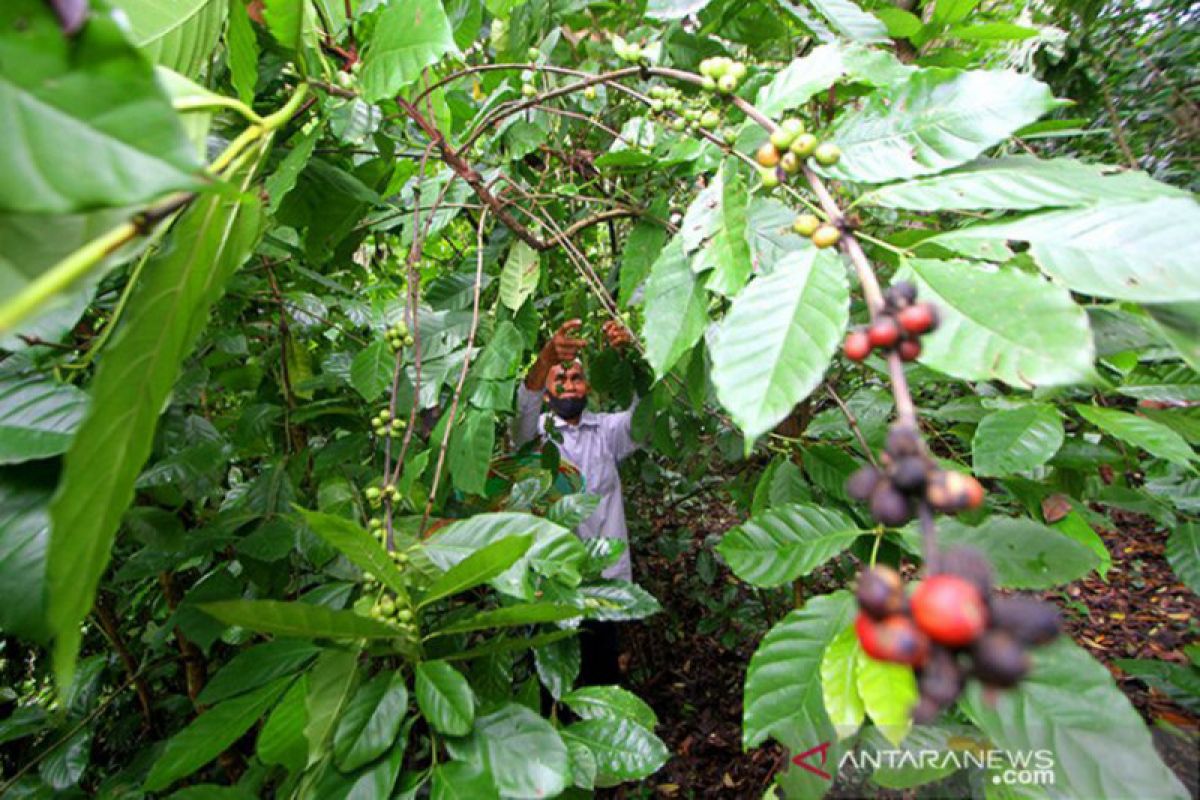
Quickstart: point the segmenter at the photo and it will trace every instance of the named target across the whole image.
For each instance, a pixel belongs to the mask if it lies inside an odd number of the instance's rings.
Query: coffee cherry
[[[527,51],[527,57],[529,61],[535,61],[539,58],[541,54],[537,47],[529,47]]]
[[[792,175],[798,173],[802,166],[800,159],[794,154],[789,151],[782,153],[779,167],[787,174]]]
[[[726,94],[733,93],[737,88],[738,84],[738,80],[733,74],[727,74],[718,79],[717,83],[717,87],[720,92]]]
[[[1004,688],[1015,686],[1031,669],[1031,659],[1019,642],[1011,635],[1003,631],[993,630],[983,635],[972,649],[973,669],[975,676],[988,685]]]
[[[781,151],[786,150],[797,135],[797,132],[789,130],[783,127],[779,127],[770,134],[770,141],[773,146]]]
[[[718,87],[718,83],[716,79],[707,76],[702,79],[701,87],[703,91],[712,93],[717,91]]]
[[[945,574],[930,576],[918,586],[911,599],[912,615],[917,625],[936,642],[951,647],[964,647],[975,641],[986,628],[988,616],[983,597],[973,584],[957,576]]]
[[[897,461],[891,476],[892,483],[900,491],[909,495],[918,495],[923,493],[925,487],[928,465],[924,458],[917,456],[908,456]]]
[[[585,99],[590,101],[596,99],[597,95],[597,91],[595,86],[587,86],[583,91],[583,95]]]
[[[875,466],[865,465],[852,474],[847,481],[846,490],[848,495],[857,501],[866,501],[884,476]]]
[[[885,315],[878,318],[868,329],[868,336],[873,347],[887,348],[895,344],[900,336],[900,328],[896,321],[890,316]]]
[[[521,91],[523,96],[527,98],[530,98],[538,94],[537,88],[531,84],[527,83],[522,85]]]
[[[847,358],[853,361],[860,362],[865,359],[871,350],[870,340],[866,332],[862,330],[855,330],[848,334],[843,345],[843,351]]]
[[[411,621],[413,617],[412,611],[406,608],[397,610],[396,615],[397,620],[402,623],[406,623]]]
[[[870,508],[873,518],[887,527],[899,527],[908,522],[912,517],[909,500],[886,481],[881,481],[871,494],[870,501]]]
[[[1058,636],[1061,630],[1061,619],[1058,610],[1051,604],[1021,596],[992,598],[991,607],[991,620],[994,627],[1008,632],[1020,643],[1030,646],[1042,645],[1051,641]]]
[[[377,501],[381,498],[382,494],[381,490],[376,487],[368,487],[364,493],[366,498],[370,501]]]
[[[977,508],[982,504],[984,493],[982,485],[971,476],[952,471],[939,471],[930,477],[926,491],[926,498],[934,509],[944,513],[956,513],[963,510]]]
[[[813,135],[809,133],[801,133],[794,138],[790,145],[789,150],[801,158],[805,158],[813,154],[819,143],[817,138]]]
[[[738,134],[736,130],[732,128],[725,128],[722,132],[722,138],[727,145],[733,145],[736,141],[738,137]]]
[[[920,437],[915,429],[908,426],[894,425],[889,430],[885,447],[886,452],[895,460],[905,456],[919,455],[921,451]]]
[[[906,281],[900,281],[889,287],[885,296],[888,305],[894,309],[901,309],[914,302],[917,295],[917,289],[913,283]]]
[[[818,227],[811,237],[813,244],[819,248],[826,248],[835,245],[839,240],[841,235],[838,228],[828,223],[824,223]]]
[[[825,166],[830,166],[837,163],[841,155],[840,149],[833,143],[826,142],[819,145],[812,154],[817,162]]]
[[[897,315],[896,319],[904,330],[911,334],[917,335],[925,333],[936,328],[938,321],[936,310],[930,303],[917,303],[909,306],[901,310]]]
[[[805,127],[803,121],[797,118],[792,117],[784,120],[780,123],[780,127],[788,132],[793,138],[805,132]]]
[[[913,722],[919,724],[927,724],[933,721],[943,710],[951,705],[961,694],[964,684],[964,676],[953,654],[946,649],[935,644],[931,646],[929,655],[918,676],[918,687],[920,694],[920,699],[912,714]]]
[[[903,339],[895,349],[903,362],[911,362],[915,360],[920,356],[922,349],[920,342],[914,339]]]
[[[799,235],[807,237],[811,236],[820,225],[820,220],[814,214],[801,214],[796,217],[793,223],[792,230]]]
[[[768,142],[762,145],[756,153],[755,159],[759,165],[764,167],[773,168],[779,163],[781,155],[778,149],[772,143]]]
[[[728,67],[728,74],[734,78],[734,80],[739,82],[744,79],[747,73],[747,67],[743,62],[731,61]]]
[[[711,130],[716,128],[720,123],[721,119],[720,114],[716,110],[710,109],[702,114],[699,121],[702,128]]]
[[[775,169],[771,168],[760,167],[759,170],[761,180],[764,188],[771,189],[778,187],[780,179]]]
[[[687,128],[687,120],[682,117],[677,117],[672,119],[670,125],[673,130],[681,132]]]
[[[969,547],[955,547],[944,551],[937,556],[936,563],[929,566],[932,573],[945,573],[957,576],[971,583],[984,598],[990,597],[993,587],[993,573],[991,565],[987,557],[977,549]]]
[[[877,623],[864,613],[860,613],[856,619],[855,628],[859,642],[864,652],[873,659],[895,663],[917,666],[923,663],[927,656],[929,645],[928,638],[916,628],[910,619],[901,615],[893,615]]]
[[[894,570],[885,566],[878,566],[860,574],[856,590],[856,596],[860,608],[874,619],[880,620],[892,615],[903,613],[906,603],[902,577]]]

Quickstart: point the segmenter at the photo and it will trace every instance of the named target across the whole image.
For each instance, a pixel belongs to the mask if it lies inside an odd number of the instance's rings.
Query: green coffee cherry
[[[835,164],[839,161],[841,154],[840,148],[836,145],[830,142],[824,142],[817,147],[813,155],[816,161],[825,166],[830,166]]]

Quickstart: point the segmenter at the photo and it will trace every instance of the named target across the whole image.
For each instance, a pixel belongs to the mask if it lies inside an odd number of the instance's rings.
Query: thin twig
[[[869,445],[859,425],[857,417],[848,407],[835,390],[831,382],[825,382],[827,392],[839,407],[846,419],[851,429],[871,464],[877,466],[877,462],[873,450]]]

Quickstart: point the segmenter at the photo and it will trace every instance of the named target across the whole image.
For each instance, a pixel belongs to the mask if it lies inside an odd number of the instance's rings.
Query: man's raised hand
[[[587,344],[585,340],[573,337],[571,334],[581,329],[582,323],[578,318],[564,322],[542,350],[552,365],[573,361],[577,356],[578,352]]]
[[[631,344],[633,340],[632,336],[628,329],[624,324],[617,320],[609,320],[603,324],[602,330],[609,345],[614,348],[622,348]]]

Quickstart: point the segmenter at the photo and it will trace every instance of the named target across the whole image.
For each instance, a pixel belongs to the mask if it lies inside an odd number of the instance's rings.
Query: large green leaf
[[[918,699],[917,682],[911,667],[872,659],[859,646],[856,650],[855,682],[866,713],[878,727],[881,733],[894,745],[899,745],[911,728],[911,712]]]
[[[581,616],[583,612],[574,606],[544,602],[524,603],[476,612],[465,618],[455,620],[434,631],[430,634],[440,636],[492,628],[521,626],[549,622],[557,622]]]
[[[1200,667],[1193,663],[1183,664],[1153,659],[1114,659],[1113,663],[1127,673],[1145,682],[1152,687],[1164,693],[1179,705],[1195,714],[1200,712]]]
[[[318,779],[309,792],[302,792],[300,796],[318,798],[325,800],[366,800],[376,798],[390,798],[400,774],[406,752],[411,721],[403,726],[395,743],[385,755],[347,774],[343,773],[327,760],[317,768]]]
[[[470,687],[462,673],[445,661],[424,661],[415,666],[415,692],[417,703],[427,721],[436,730],[447,735],[462,736],[470,732],[475,718],[475,699]]]
[[[398,631],[386,624],[351,612],[306,603],[268,600],[231,600],[198,604],[198,609],[229,625],[235,625],[259,632],[285,636],[312,638],[363,638],[372,639],[397,637]]]
[[[665,744],[650,730],[629,719],[620,719],[609,717],[599,717],[576,722],[563,729],[564,739],[568,742],[574,741],[582,744],[590,750],[595,758],[597,769],[596,784],[601,786],[614,784],[627,780],[638,780],[646,777],[659,769],[666,761],[670,754]]]
[[[924,338],[921,363],[964,380],[998,379],[1018,388],[1076,383],[1088,379],[1092,375],[1093,346],[1086,313],[1073,301],[1068,291],[1033,275],[1011,268],[1000,268],[958,260],[911,259],[904,262],[917,282],[921,298],[937,304],[942,322],[936,332]]]
[[[395,741],[407,711],[408,694],[403,673],[385,671],[360,687],[339,718],[334,735],[333,755],[337,767],[344,772],[350,772],[370,762],[390,748]]]
[[[996,411],[983,418],[976,429],[972,445],[973,467],[976,474],[982,476],[1001,476],[1031,470],[1048,462],[1063,444],[1064,434],[1061,416],[1051,405],[1029,405],[1020,408]]]
[[[308,693],[305,699],[305,721],[303,733],[307,743],[307,760],[306,765],[310,767],[328,758],[336,723],[351,699],[358,680],[357,651],[327,649],[322,652],[317,662],[308,674]]]
[[[307,527],[344,555],[354,564],[365,572],[369,572],[384,585],[398,594],[405,595],[407,591],[407,581],[385,549],[372,535],[355,523],[339,516],[297,508]]]
[[[539,253],[520,240],[515,240],[501,273],[499,295],[502,303],[514,312],[518,310],[525,301],[536,289],[541,275],[541,265]]]
[[[861,42],[876,42],[887,41],[888,37],[886,28],[880,20],[864,11],[851,0],[808,0],[838,34],[852,41]]]
[[[482,584],[494,578],[509,568],[529,550],[534,540],[531,534],[506,537],[490,543],[466,557],[437,578],[426,590],[420,601],[423,606]]]
[[[204,712],[185,728],[171,738],[151,769],[144,786],[145,791],[160,791],[178,779],[190,774],[216,757],[239,738],[281,696],[291,683],[292,678],[280,678],[256,690],[220,703]]]
[[[72,385],[58,382],[29,368],[21,369],[19,364],[13,368],[7,363],[0,367],[0,464],[9,464],[49,457],[64,452],[68,447],[74,433],[88,406],[88,395]]]
[[[624,621],[644,618],[659,612],[661,607],[657,599],[643,588],[632,582],[619,580],[608,580],[600,583],[590,584],[579,589],[579,595],[583,598],[588,618],[601,620]]]
[[[211,194],[198,199],[177,221],[167,246],[148,265],[128,301],[125,314],[89,386],[93,404],[65,457],[61,484],[51,506],[52,527],[48,564],[51,624],[56,634],[56,670],[61,681],[68,682],[79,643],[79,624],[91,607],[98,582],[106,567],[119,521],[133,497],[135,480],[152,448],[155,426],[184,360],[206,325],[210,309],[223,292],[226,281],[245,260],[258,240],[261,216],[257,199]]]
[[[712,267],[705,284],[707,290],[730,297],[735,295],[743,288],[753,269],[751,254],[745,235],[747,224],[747,194],[744,182],[732,162],[728,162],[721,181],[720,222],[718,229],[707,245],[696,257],[693,268],[699,263],[705,269]]]
[[[490,463],[495,444],[495,415],[493,411],[467,407],[453,429],[449,443],[447,466],[455,490],[468,494],[484,494]]]
[[[452,29],[439,0],[408,0],[387,4],[378,20],[370,46],[364,55],[361,81],[364,99],[373,102],[391,97],[419,77],[423,69],[435,63],[445,54],[459,52],[454,42]]]
[[[864,720],[866,711],[857,685],[858,657],[861,651],[854,626],[850,626],[838,634],[828,645],[820,663],[821,686],[824,706],[840,738],[845,738],[857,730]]]
[[[1147,800],[1181,799],[1191,796],[1155,751],[1148,729],[1108,671],[1066,637],[1033,651],[1034,670],[1019,686],[986,699],[977,683],[972,682],[959,706],[996,746],[1011,753],[1035,753],[1043,750],[1051,755],[1055,795],[1065,797],[1114,798],[1135,797]]]
[[[1200,524],[1189,522],[1179,524],[1169,534],[1166,547],[1166,556],[1177,577],[1196,594],[1200,595]]]
[[[546,720],[523,705],[508,703],[494,711],[478,717],[470,737],[453,745],[452,755],[484,767],[491,772],[497,789],[505,797],[530,799],[556,796],[566,788],[569,771],[569,759],[566,747],[558,733]]]
[[[967,162],[1057,105],[1047,86],[1028,76],[1008,71],[967,71],[933,68],[913,72],[905,82],[870,94],[862,107],[841,116],[828,138],[841,146],[842,159],[824,172],[835,177],[873,183],[940,172]]]
[[[682,237],[676,236],[660,253],[651,270],[646,287],[644,332],[647,359],[660,378],[670,371],[679,359],[695,345],[702,335],[708,319],[706,296],[698,277],[693,272],[684,253]]]
[[[1148,306],[1147,310],[1154,321],[1155,325],[1164,338],[1172,344],[1187,364],[1196,372],[1200,374],[1200,302],[1191,302]]]
[[[620,686],[606,686],[601,685],[579,687],[560,698],[566,705],[581,718],[586,719],[609,718],[614,719],[628,719],[649,730],[653,730],[658,725],[658,720],[652,708],[636,695]]]
[[[320,650],[310,642],[302,640],[279,639],[250,647],[240,651],[217,672],[206,684],[196,700],[201,704],[211,705],[231,697],[257,688],[277,678],[295,673],[303,668],[316,658]]]
[[[771,81],[758,90],[755,105],[764,114],[774,117],[791,108],[798,108],[818,93],[833,85],[845,72],[841,46],[836,44],[822,44],[803,57],[792,61],[788,66],[775,72]]]
[[[226,14],[226,0],[112,0],[113,4],[124,11],[132,29],[132,41],[152,61],[189,77],[197,76],[212,54],[223,28]]]
[[[809,504],[798,503],[772,507],[728,532],[716,548],[738,577],[757,586],[770,587],[785,584],[807,574],[846,549],[861,533],[853,522],[837,510]]]
[[[1197,455],[1180,434],[1163,424],[1138,415],[1113,409],[1082,405],[1076,405],[1075,410],[1083,418],[1111,436],[1148,452],[1152,455],[1188,467]]]
[[[712,343],[713,368],[711,376],[721,402],[751,441],[770,430],[818,386],[848,322],[848,287],[844,268],[834,253],[811,248],[785,256],[770,274],[758,277],[738,295]]]
[[[450,761],[436,764],[432,768],[431,788],[430,795],[431,800],[501,800],[492,777],[484,766],[460,761]]]
[[[295,772],[301,771],[306,764],[308,744],[303,731],[307,722],[306,698],[308,691],[308,675],[302,675],[291,686],[267,718],[256,740],[256,753],[265,764],[279,764]]]
[[[258,78],[258,62],[260,53],[257,37],[251,23],[245,4],[235,0],[229,4],[229,20],[226,41],[231,81],[241,101],[249,105],[253,102]]]
[[[53,488],[53,475],[41,476],[26,468],[0,468],[0,629],[6,633],[43,641],[49,637],[50,631],[45,617],[46,599],[45,561],[50,523],[47,507]]]
[[[571,637],[534,649],[535,668],[539,679],[551,696],[559,700],[568,692],[579,676],[582,664],[580,643],[578,637]]]
[[[667,205],[664,198],[660,198],[651,207],[648,217],[640,219],[630,232],[622,252],[619,279],[619,299],[622,306],[628,306],[635,292],[645,280],[668,238],[668,232],[660,220],[666,215]]]
[[[859,203],[924,211],[1001,209],[1008,210],[1033,210],[1042,208],[1084,206],[1103,201],[1122,200],[1148,200],[1165,196],[1187,196],[1181,190],[1154,180],[1144,173],[1119,171],[1070,159],[1043,160],[1032,156],[1021,155],[995,159],[979,159],[949,173],[880,187],[864,194]]]
[[[392,384],[397,359],[385,340],[380,339],[369,344],[355,356],[350,365],[350,384],[367,402],[375,402]]]
[[[0,154],[0,210],[36,213],[69,213],[102,207],[140,204],[170,191],[194,188],[199,163],[176,115],[155,78],[153,69],[127,41],[112,16],[95,11],[76,40],[64,37],[48,5],[37,0],[7,0],[0,9],[0,63],[5,64],[0,80],[0,140],[6,144]]]
[[[1087,207],[1041,213],[1015,220],[974,226],[932,237],[925,241],[988,258],[1005,254],[1005,240],[1028,241],[1032,256],[1040,268],[1075,291],[1089,295],[1149,303],[1171,303],[1200,300],[1200,272],[1193,267],[1200,258],[1200,243],[1192,233],[1200,227],[1200,206],[1191,198],[1169,196],[1146,200],[1117,200]]]

